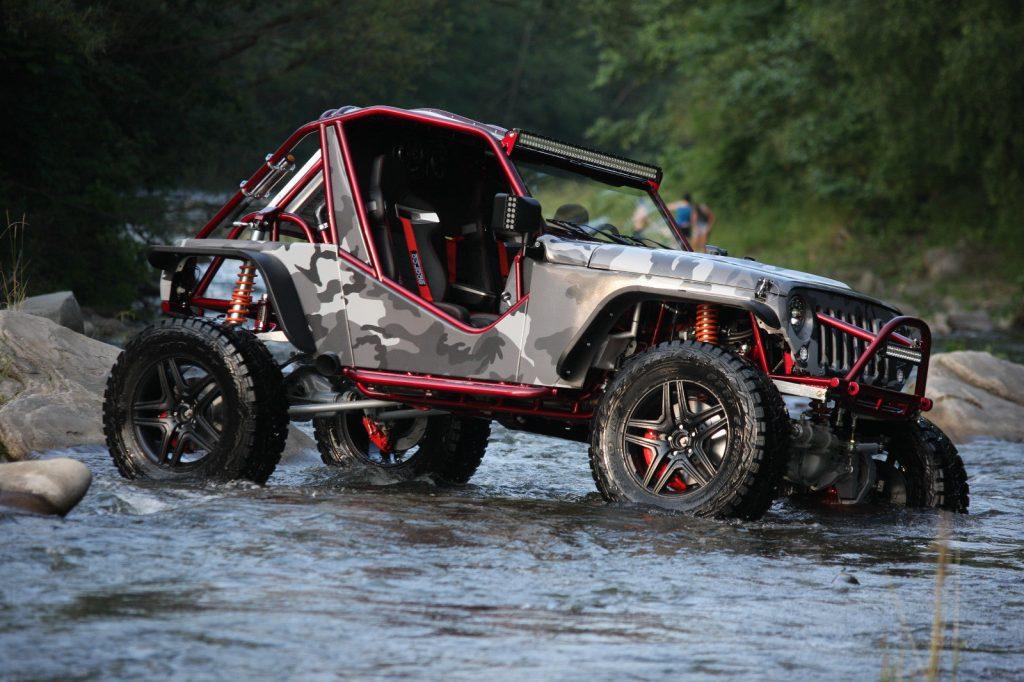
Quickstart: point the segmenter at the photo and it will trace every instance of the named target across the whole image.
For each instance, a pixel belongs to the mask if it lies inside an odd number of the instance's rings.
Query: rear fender
[[[320,305],[314,310],[305,310],[303,299],[296,285],[296,279],[318,275],[310,262],[310,272],[290,265],[279,257],[275,248],[268,248],[266,243],[247,243],[234,240],[187,240],[183,245],[152,246],[147,256],[149,263],[164,272],[165,282],[188,276],[180,267],[182,262],[205,256],[217,256],[233,260],[248,260],[255,265],[266,286],[270,303],[282,330],[291,344],[301,351],[311,353],[317,351],[317,343],[310,325],[310,315],[325,313]],[[336,305],[341,306],[339,283]],[[169,297],[177,295],[172,286]],[[307,295],[306,307],[310,307]],[[329,258],[336,258],[335,252]]]

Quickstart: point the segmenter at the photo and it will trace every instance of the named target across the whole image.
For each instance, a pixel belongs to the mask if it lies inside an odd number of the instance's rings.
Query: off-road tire
[[[887,450],[896,457],[907,480],[907,507],[931,508],[960,513],[967,513],[969,506],[969,486],[963,461],[954,445],[942,430],[925,418],[919,417],[909,422],[894,424],[882,424],[877,426],[888,439]]]
[[[704,517],[758,519],[770,506],[777,493],[788,455],[789,423],[784,401],[766,375],[746,360],[717,346],[693,341],[675,341],[661,344],[632,358],[615,376],[609,384],[594,416],[590,453],[591,470],[598,489],[605,499],[681,511]],[[731,434],[726,455],[717,474],[705,485],[689,494],[674,496],[656,495],[640,485],[628,470],[623,451],[622,434],[629,410],[650,390],[668,379],[696,381],[713,388],[725,409]]]
[[[396,482],[406,481],[425,476],[442,485],[458,485],[467,483],[477,470],[486,451],[490,435],[490,421],[485,419],[443,415],[429,417],[426,429],[418,444],[419,450],[402,463],[385,467],[368,460],[366,455],[341,434],[340,430],[347,427],[342,417],[319,417],[314,420],[314,435],[322,459],[326,465],[362,471],[368,471]]]
[[[168,480],[224,480],[245,479],[263,484],[274,471],[285,445],[288,425],[287,407],[281,371],[264,345],[249,331],[221,326],[201,318],[165,320],[145,329],[131,340],[119,356],[109,376],[104,396],[103,422],[107,445],[114,463],[125,478]],[[217,446],[194,467],[186,471],[178,471],[158,465],[147,457],[129,423],[131,397],[144,372],[162,359],[170,356],[187,358],[203,364],[217,380],[222,389],[224,423]]]

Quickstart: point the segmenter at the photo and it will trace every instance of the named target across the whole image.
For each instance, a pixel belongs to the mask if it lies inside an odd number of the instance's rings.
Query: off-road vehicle
[[[113,459],[125,477],[267,480],[281,456],[290,420],[312,420],[323,462],[401,480],[425,476],[440,484],[466,483],[482,461],[493,420],[511,429],[587,442],[596,487],[608,499],[720,517],[758,518],[781,495],[809,495],[837,504],[880,503],[967,511],[968,489],[963,465],[950,441],[921,415],[932,406],[925,394],[931,340],[928,325],[837,281],[726,255],[720,248],[694,254],[659,193],[661,168],[527,132],[484,124],[439,110],[348,107],[332,110],[298,129],[240,188],[194,238],[150,248],[149,262],[160,270],[164,320],[130,341],[111,372],[103,424]],[[292,355],[277,361],[265,344],[271,340],[291,343]]]

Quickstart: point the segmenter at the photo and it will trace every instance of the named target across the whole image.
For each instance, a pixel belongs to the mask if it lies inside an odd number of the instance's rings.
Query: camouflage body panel
[[[331,169],[330,179],[335,222],[341,249],[365,263],[369,263],[369,255],[364,239],[348,175],[344,170],[344,164],[336,130],[332,127],[328,130],[327,139],[329,168]]]
[[[516,381],[523,334],[527,317],[528,301],[498,320],[494,326],[484,331],[465,331],[408,299],[359,269],[342,263],[342,287],[352,345],[353,365],[358,367],[500,381]]]
[[[537,243],[542,245],[544,249],[544,258],[546,262],[561,264],[588,267],[592,256],[603,245],[595,242],[587,242],[564,239],[551,235],[543,235],[537,239]]]
[[[802,285],[827,288],[851,293],[850,288],[842,282],[810,274],[769,265],[750,260],[715,255],[665,249],[650,249],[637,246],[606,244],[598,247],[590,258],[588,266],[595,269],[666,276],[685,280],[700,288],[722,286],[754,293],[759,280],[767,278],[773,282],[778,293],[787,294],[792,287]]]
[[[519,382],[556,386],[577,387],[582,384],[582,376],[570,381],[559,375],[559,366],[569,350],[575,346],[591,323],[613,300],[623,296],[646,299],[709,301],[744,308],[752,299],[752,291],[733,285],[705,282],[696,287],[692,281],[660,274],[640,274],[551,263],[546,261],[527,261],[524,271],[529,288],[533,295],[543,292],[545,304],[532,307],[527,325],[519,378]]]

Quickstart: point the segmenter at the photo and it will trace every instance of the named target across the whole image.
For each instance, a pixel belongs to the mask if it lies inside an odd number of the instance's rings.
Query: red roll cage
[[[280,164],[289,160],[289,153],[307,135],[318,133],[320,156],[284,196],[271,207],[245,215],[228,230],[226,239],[237,239],[250,224],[267,224],[273,241],[285,234],[305,239],[310,243],[339,244],[330,174],[327,164],[327,133],[332,127],[338,137],[346,174],[351,184],[361,233],[369,254],[368,264],[339,248],[339,257],[379,281],[384,286],[465,333],[487,333],[498,321],[482,329],[466,325],[440,308],[382,274],[343,123],[372,116],[397,118],[441,127],[482,138],[494,154],[514,194],[528,197],[528,190],[510,158],[518,134],[433,110],[407,110],[380,105],[361,109],[347,109],[301,126],[286,139],[198,232],[196,239],[207,239],[241,204],[250,188],[255,188]],[[896,317],[876,334],[819,312],[817,321],[869,344],[844,377],[811,377],[795,373],[791,356],[785,352],[784,372],[771,372],[761,330],[751,312],[754,341],[751,357],[772,380],[809,387],[850,408],[882,419],[900,419],[932,406],[925,394],[931,341],[929,329],[919,318]],[[441,407],[578,420],[591,418],[589,400],[595,393],[594,387],[567,389],[349,368],[344,373],[366,396],[399,401],[422,408]],[[914,348],[922,354],[913,395],[863,384],[859,380],[867,363],[891,343]],[[282,210],[321,172],[329,219],[326,232],[316,232],[301,217]],[[198,309],[227,310],[232,301],[204,296],[211,282],[225,259],[216,255],[202,275],[189,302]],[[684,235],[677,229],[655,181],[647,181],[647,192],[673,229],[683,248],[692,250]],[[530,298],[523,291],[520,251],[513,260],[517,300],[499,319],[512,313]],[[906,326],[917,329],[922,337],[917,344],[895,331]],[[660,317],[651,339],[658,339]]]

